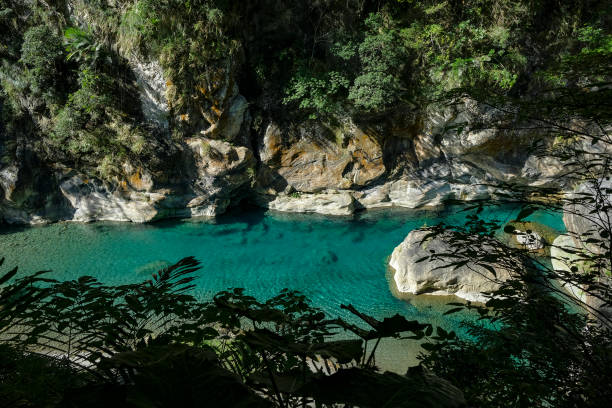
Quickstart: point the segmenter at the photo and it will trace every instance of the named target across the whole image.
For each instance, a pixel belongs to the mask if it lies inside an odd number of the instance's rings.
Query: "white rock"
[[[134,192],[128,193],[124,196],[116,192],[109,191],[102,185],[92,180],[87,182],[79,176],[75,175],[59,183],[61,191],[75,210],[72,220],[85,222],[106,220],[107,221],[128,221],[141,223],[153,220],[159,214],[154,204],[164,198],[164,194]]]
[[[523,246],[528,250],[533,251],[541,249],[545,247],[545,242],[541,235],[536,232],[527,232],[516,230],[515,233],[515,237],[518,243]]]
[[[567,252],[564,249],[566,248],[571,251],[575,251],[576,249],[573,238],[567,234],[562,234],[555,239],[551,247],[551,260],[552,266],[554,271],[570,272],[570,268],[575,265],[578,269],[578,272],[584,272],[582,263],[577,261],[580,255]],[[571,295],[585,303],[587,302],[587,296],[583,289],[577,286],[559,282]]]
[[[130,59],[130,63],[133,69],[138,87],[142,111],[146,120],[166,130],[168,129],[168,121],[169,109],[166,96],[167,87],[163,74],[163,70],[157,60],[145,61],[133,55]]]
[[[398,180],[391,185],[389,193],[389,198],[394,205],[402,207],[415,208],[426,205],[435,206],[440,204],[445,200],[452,197],[452,192],[449,184],[441,181],[436,181],[421,183],[416,181],[402,180]]]
[[[588,272],[588,264],[580,260],[582,256],[581,252],[575,253],[580,250],[580,246],[576,246],[576,240],[568,234],[562,234],[555,239],[551,247],[551,261],[553,269],[565,273],[570,272],[572,267],[578,268],[572,273],[581,274]],[[559,283],[575,298],[607,316],[608,318],[612,318],[612,308],[606,306],[600,298],[584,291],[584,289],[578,285],[570,284],[560,281]],[[603,279],[609,279],[604,277]]]
[[[4,191],[4,195],[6,200],[10,200],[12,192],[15,190],[18,179],[19,169],[16,165],[12,164],[10,166],[0,169],[0,186]]]
[[[454,295],[470,301],[486,302],[487,298],[482,293],[487,292],[492,292],[500,287],[500,282],[506,280],[511,275],[505,270],[496,269],[497,277],[493,276],[491,272],[481,267],[471,263],[465,266],[457,268],[442,268],[451,261],[445,260],[427,260],[417,263],[415,262],[424,257],[431,255],[430,250],[434,250],[438,253],[448,252],[450,248],[442,236],[431,238],[421,245],[422,241],[428,232],[427,230],[413,230],[407,236],[403,242],[395,248],[391,256],[389,264],[394,270],[394,281],[399,292],[415,294],[446,295]]]
[[[327,192],[325,193],[317,193],[311,194],[281,195],[277,196],[271,201],[264,203],[267,208],[278,211],[286,212],[309,213],[315,213],[327,215],[350,215],[354,212],[355,206],[355,201],[352,195],[346,192]]]
[[[392,183],[387,183],[359,192],[359,194],[354,194],[355,199],[358,201],[359,205],[367,209],[389,207],[393,206],[389,194]]]

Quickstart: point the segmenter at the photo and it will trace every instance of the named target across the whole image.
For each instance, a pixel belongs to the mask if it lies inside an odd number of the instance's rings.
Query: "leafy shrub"
[[[21,50],[21,61],[27,66],[27,78],[30,84],[31,90],[37,95],[43,96],[41,97],[50,104],[57,101],[59,96],[57,88],[60,82],[60,74],[62,70],[63,50],[61,39],[51,29],[44,25],[30,28],[25,34]]]
[[[116,81],[106,73],[85,68],[79,74],[79,82],[80,88],[69,96],[68,101],[55,118],[51,141],[55,148],[62,150],[72,158],[80,161],[98,163],[97,168],[102,178],[108,178],[114,173],[118,173],[120,160],[127,158],[128,154],[141,155],[146,148],[146,138],[143,131],[126,118],[117,103],[116,88]]]
[[[349,81],[342,73],[335,71],[327,72],[318,77],[314,76],[311,72],[305,70],[294,76],[287,89],[283,103],[287,104],[295,101],[299,103],[299,108],[304,110],[310,112],[309,119],[315,119],[321,115],[329,115],[338,111],[341,96],[348,89]]]
[[[103,58],[106,63],[112,63],[110,56],[106,55],[106,51],[102,43],[96,42],[89,33],[74,27],[70,27],[65,30],[64,35],[65,48],[67,53],[66,60],[74,60],[80,64],[88,66],[93,69]]]
[[[361,67],[359,74],[355,79],[348,96],[354,103],[356,107],[372,111],[381,110],[398,102],[402,91],[402,84],[401,77],[406,64],[407,54],[405,48],[400,39],[399,32],[395,27],[395,22],[379,13],[369,15],[365,22],[368,32],[358,48]]]
[[[330,320],[301,294],[286,290],[266,301],[259,301],[238,289],[218,293],[210,303],[199,302],[190,294],[199,264],[194,258],[186,258],[162,270],[146,282],[110,287],[86,276],[70,281],[60,282],[44,277],[44,271],[10,281],[18,273],[16,268],[0,276],[0,284],[5,284],[0,293],[0,361],[11,361],[10,365],[0,371],[0,403],[8,404],[16,397],[28,404],[42,399],[51,406],[178,406],[295,407],[312,405],[377,407],[385,405],[403,407],[419,406],[460,407],[464,402],[461,392],[447,382],[421,370],[412,370],[404,376],[390,373],[379,374],[375,368],[375,350],[381,339],[408,334],[417,339],[432,333],[431,326],[408,320],[398,315],[380,321],[359,312],[349,305],[343,307],[363,320],[368,328],[358,327],[338,319]],[[333,338],[336,331],[343,328],[352,332],[353,339]],[[26,359],[38,370],[33,378],[26,378],[33,370],[24,370]],[[23,383],[37,385],[23,396]],[[54,387],[38,387],[47,376]],[[367,341],[377,344],[368,352]]]

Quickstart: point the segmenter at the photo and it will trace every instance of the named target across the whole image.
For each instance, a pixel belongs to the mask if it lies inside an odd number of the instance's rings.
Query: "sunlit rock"
[[[484,302],[488,299],[483,294],[494,291],[500,287],[500,282],[506,280],[510,275],[508,271],[501,269],[496,269],[496,276],[486,269],[471,262],[461,267],[444,267],[452,260],[425,260],[417,263],[416,261],[431,255],[431,250],[441,254],[451,252],[451,247],[446,241],[444,235],[431,238],[422,243],[428,232],[427,230],[413,230],[407,236],[403,242],[395,248],[391,256],[389,264],[394,269],[394,281],[398,291],[402,293],[438,295],[454,295],[470,301]]]

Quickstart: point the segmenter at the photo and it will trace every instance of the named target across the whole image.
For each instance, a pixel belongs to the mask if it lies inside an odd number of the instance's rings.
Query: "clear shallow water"
[[[66,280],[89,274],[108,284],[119,284],[144,280],[165,264],[173,263],[186,256],[194,256],[203,263],[196,282],[196,295],[209,300],[216,292],[233,287],[245,287],[248,294],[264,299],[275,295],[283,288],[297,289],[307,295],[313,304],[333,316],[339,316],[353,320],[339,305],[350,303],[363,312],[380,319],[399,313],[409,318],[431,323],[460,332],[459,321],[476,317],[463,314],[444,316],[445,303],[456,299],[441,297],[416,297],[406,300],[396,299],[390,290],[387,262],[392,251],[412,229],[441,222],[461,224],[467,214],[455,206],[442,210],[398,210],[370,211],[352,218],[336,218],[311,215],[273,213],[254,210],[221,217],[214,221],[195,220],[158,222],[153,224],[139,224],[102,222],[89,224],[59,223],[46,226],[24,228],[0,226],[0,257],[6,257],[5,266],[18,265],[22,274],[50,268],[55,279]],[[484,210],[481,217],[505,221],[513,219],[517,209]],[[560,215],[535,214],[529,218],[560,230],[564,227]]]

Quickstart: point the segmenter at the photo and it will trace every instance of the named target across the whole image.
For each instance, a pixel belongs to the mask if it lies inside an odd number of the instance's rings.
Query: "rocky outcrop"
[[[0,206],[0,215],[8,223],[35,223],[60,220],[69,220],[86,222],[98,220],[144,222],[170,217],[214,216],[224,212],[232,202],[241,198],[250,187],[254,173],[255,160],[251,151],[247,147],[233,146],[227,142],[199,137],[187,139],[181,151],[176,155],[178,174],[154,174],[141,166],[135,167],[127,161],[122,167],[123,173],[110,180],[102,180],[96,177],[90,177],[76,170],[59,167],[29,176],[16,165],[0,170],[0,183],[4,197]],[[41,194],[40,183],[45,183],[50,194]]]
[[[431,255],[431,251],[438,253],[450,253],[450,247],[443,235],[423,241],[428,233],[428,230],[413,230],[407,236],[403,242],[394,249],[390,259],[389,264],[394,271],[393,279],[398,291],[402,293],[440,295],[454,295],[470,301],[486,302],[485,293],[494,291],[500,287],[500,282],[506,280],[510,276],[509,272],[503,269],[496,269],[496,277],[489,271],[481,266],[470,263],[460,267],[444,267],[451,261],[439,259],[422,262],[417,261]]]
[[[75,210],[71,220],[78,221],[87,221],[98,220],[144,222],[153,220],[157,216],[156,204],[164,198],[164,194],[141,192],[118,189],[113,189],[98,180],[90,180],[78,175],[74,175],[63,180],[60,184],[61,191]]]
[[[525,132],[508,132],[503,130],[504,118],[500,111],[480,106],[474,100],[464,99],[451,106],[433,106],[424,111],[423,116],[389,117],[378,123],[346,119],[336,126],[325,126],[320,123],[305,123],[287,128],[271,121],[256,142],[260,164],[257,176],[257,202],[265,207],[291,210],[295,208],[309,212],[320,212],[320,208],[308,207],[314,203],[311,194],[351,194],[355,201],[355,209],[395,206],[411,208],[440,205],[451,199],[466,201],[494,197],[498,191],[493,187],[496,183],[511,182],[528,185],[552,185],[555,176],[564,168],[552,158],[541,158],[529,153],[536,136]],[[305,197],[301,203],[291,200],[292,206],[267,206],[278,195],[293,194],[293,198]]]
[[[271,195],[269,199],[262,197],[263,200],[262,205],[272,210],[285,212],[308,213],[315,213],[327,215],[352,215],[356,206],[356,201],[350,193],[346,192],[325,192],[320,194],[297,193],[286,195]]]
[[[248,148],[233,146],[227,142],[199,137],[187,139],[187,143],[193,154],[195,166],[195,172],[193,182],[190,187],[193,195],[186,204],[186,210],[184,215],[195,216],[213,216],[224,212],[234,198],[239,198],[242,189],[249,188],[254,175],[255,161],[252,153]]]
[[[365,133],[350,121],[343,127],[330,128],[317,124],[306,123],[296,129],[290,129],[283,133],[275,123],[268,125],[259,146],[261,165],[259,180],[261,187],[283,192],[288,187],[296,191],[308,193],[315,193],[330,189],[349,189],[369,185],[385,172],[381,147],[375,138]]]

